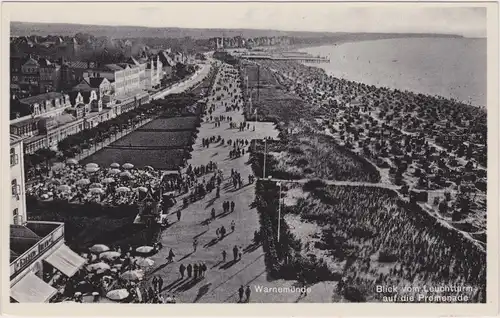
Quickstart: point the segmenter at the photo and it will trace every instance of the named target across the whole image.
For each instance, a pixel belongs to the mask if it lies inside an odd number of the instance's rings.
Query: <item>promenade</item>
[[[161,242],[164,248],[151,258],[156,262],[154,268],[149,271],[148,279],[151,280],[152,275],[161,276],[164,281],[163,295],[174,293],[179,302],[184,303],[200,302],[207,303],[238,303],[238,289],[241,285],[245,286],[250,285],[252,292],[250,302],[296,302],[300,293],[272,293],[256,292],[255,287],[286,287],[291,288],[294,282],[281,280],[268,282],[266,275],[264,260],[264,253],[261,246],[252,246],[254,232],[260,228],[259,217],[256,209],[250,207],[255,195],[254,184],[248,184],[248,176],[253,173],[247,162],[249,158],[248,153],[236,159],[229,159],[229,152],[233,147],[212,144],[209,148],[202,147],[202,139],[212,136],[220,136],[224,139],[260,139],[266,137],[277,138],[277,132],[271,123],[258,123],[254,132],[251,128],[247,130],[229,129],[229,122],[223,122],[220,127],[215,128],[213,122],[206,116],[199,132],[189,164],[196,166],[212,161],[217,163],[219,168],[223,170],[225,178],[221,186],[220,198],[215,199],[215,192],[209,194],[201,200],[191,204],[182,210],[182,197],[177,198],[178,202],[170,211],[168,219],[172,225],[162,233]],[[179,267],[181,263],[186,265],[205,262],[208,269],[204,279],[198,281],[180,278]],[[218,101],[216,95],[211,98],[208,106],[215,105],[213,116],[223,115],[232,117],[233,122],[244,122],[242,110],[227,112],[222,103],[230,101],[224,97]],[[331,295],[331,287],[324,283],[312,287],[322,292],[313,293],[301,301],[329,301],[327,295]],[[234,190],[228,177],[232,168],[241,174],[244,186],[240,189]],[[235,212],[223,214],[221,204],[225,201],[235,201]],[[225,238],[214,243],[212,240],[216,238],[216,229],[225,226],[229,233]],[[235,245],[239,246],[243,253],[241,261],[233,262],[232,249]],[[168,264],[166,259],[171,247],[176,256],[173,263]],[[211,208],[215,208],[217,218],[209,223]],[[197,252],[193,252],[193,240],[196,236],[198,240]],[[230,232],[230,223],[234,220],[236,224],[234,233]],[[227,262],[222,261],[222,250],[227,252]],[[180,208],[182,215],[180,221],[177,221],[176,213]],[[238,86],[237,95],[242,96]]]

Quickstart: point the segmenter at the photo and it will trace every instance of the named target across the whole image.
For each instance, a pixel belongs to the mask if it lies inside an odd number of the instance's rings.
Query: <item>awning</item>
[[[57,290],[36,276],[32,273],[30,273],[25,276],[17,283],[11,288],[11,297],[15,300],[20,303],[42,303],[46,302],[53,296],[57,293]]]
[[[49,263],[68,277],[72,277],[84,264],[86,260],[74,252],[67,246],[64,244],[60,247],[53,253],[44,260]]]

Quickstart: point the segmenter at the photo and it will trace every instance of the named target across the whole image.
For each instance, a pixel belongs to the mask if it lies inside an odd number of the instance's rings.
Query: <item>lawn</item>
[[[312,179],[317,178],[331,180],[365,182],[375,183],[380,180],[380,176],[375,167],[362,158],[339,145],[329,136],[311,133],[301,133],[288,136],[287,140],[279,141],[272,141],[268,142],[268,154],[266,164],[266,174],[271,175],[277,178],[296,179],[307,178]],[[263,159],[263,143],[259,143],[257,147],[258,154],[251,153],[251,159],[256,175],[262,175]]]
[[[111,163],[116,162],[122,164],[127,162],[135,165],[136,167],[141,168],[149,165],[157,169],[166,170],[177,170],[178,166],[182,165],[187,152],[182,149],[169,149],[171,150],[161,149],[154,150],[150,149],[134,148],[125,149],[127,148],[115,149],[107,147],[82,160],[82,164],[93,162],[108,168]]]
[[[153,121],[141,127],[138,131],[154,130],[163,131],[188,130],[195,130],[198,122],[198,118],[194,116],[190,116],[188,117],[161,118],[160,118]]]
[[[150,147],[159,148],[163,147],[167,148],[179,148],[187,146],[191,143],[193,132],[187,131],[174,132],[154,131],[142,131],[138,130],[131,133],[118,140],[111,145],[110,148],[119,147],[138,147],[145,148]]]

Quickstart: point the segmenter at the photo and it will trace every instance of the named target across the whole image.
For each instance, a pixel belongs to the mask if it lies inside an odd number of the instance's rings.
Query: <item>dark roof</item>
[[[29,97],[22,99],[19,100],[20,103],[26,104],[30,104],[42,102],[47,100],[51,100],[57,98],[62,98],[64,95],[62,93],[56,92],[50,92],[38,95]]]
[[[52,67],[54,66],[48,59],[44,58],[40,58],[38,61],[39,65],[43,67]]]
[[[89,83],[90,87],[97,88],[99,87],[106,78],[102,77],[94,77],[89,79]]]
[[[169,55],[165,51],[161,51],[159,54],[160,61],[161,61],[164,66],[174,66],[175,63],[173,61]]]
[[[80,83],[72,88],[72,91],[81,92],[88,92],[94,90],[86,80],[82,80]]]
[[[24,61],[23,65],[27,63],[36,64],[34,65],[39,65],[39,63],[33,58],[29,57],[28,59]]]

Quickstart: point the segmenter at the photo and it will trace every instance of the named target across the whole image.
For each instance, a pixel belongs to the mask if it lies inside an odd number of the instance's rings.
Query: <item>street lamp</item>
[[[279,243],[280,239],[280,231],[281,213],[281,198],[282,186],[281,182],[277,182],[277,186],[279,187],[279,197],[278,214],[278,225],[277,240]]]
[[[264,138],[264,150],[263,167],[263,177],[265,180],[266,174],[266,166],[267,150],[267,138]]]

